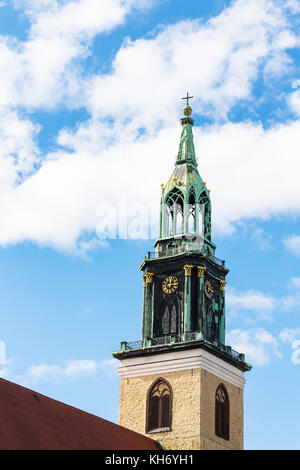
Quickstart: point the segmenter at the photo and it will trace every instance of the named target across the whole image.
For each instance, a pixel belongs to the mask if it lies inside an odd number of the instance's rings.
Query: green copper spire
[[[160,221],[160,230],[159,237],[154,244],[155,252],[148,252],[139,268],[143,271],[143,303],[142,340],[137,342],[121,342],[121,350],[112,354],[121,361],[121,369],[128,378],[124,395],[126,403],[123,398],[119,404],[125,403],[119,414],[125,418],[126,423],[141,423],[147,434],[161,432],[160,437],[166,444],[177,439],[177,428],[181,434],[189,432],[184,422],[180,429],[181,408],[187,404],[190,409],[189,419],[199,424],[203,417],[199,410],[209,408],[205,417],[212,425],[212,437],[215,430],[216,439],[211,439],[211,448],[218,446],[217,439],[229,439],[229,429],[227,425],[215,426],[215,407],[206,407],[205,400],[200,393],[200,405],[195,406],[194,393],[195,387],[186,386],[186,396],[182,401],[176,388],[176,382],[182,369],[198,367],[196,361],[201,365],[202,356],[213,365],[212,372],[216,369],[216,375],[222,376],[222,367],[227,375],[230,368],[232,377],[236,374],[242,384],[241,373],[251,368],[245,361],[245,356],[225,345],[225,294],[226,276],[229,270],[225,266],[225,262],[215,257],[215,245],[211,239],[211,207],[210,192],[198,172],[192,132],[193,121],[191,117],[192,111],[188,101],[192,98],[187,92],[186,103],[181,121],[182,128],[178,155],[172,169],[172,173],[166,184],[161,184]],[[129,406],[134,398],[135,382],[130,386],[131,376],[142,375],[146,373],[154,376],[144,381],[144,408],[148,410],[145,420],[141,414],[141,407]],[[195,433],[190,433],[190,440],[186,439],[186,447],[201,448],[203,439],[195,439]],[[170,385],[160,377],[164,370],[171,371],[176,369],[176,376],[168,378]],[[214,402],[221,378],[215,377],[218,381],[211,395],[211,404]],[[171,420],[173,412],[176,423],[176,433],[172,435]],[[184,361],[176,361],[176,358],[191,358],[188,366],[181,367]],[[171,405],[171,386],[173,387],[175,399]],[[186,382],[186,370],[183,370],[182,383]],[[195,383],[199,390],[200,383],[196,376]],[[201,164],[205,165],[205,155],[202,155]],[[239,400],[236,409],[238,413],[241,400]],[[163,364],[164,369],[160,371],[159,364]],[[180,364],[173,367],[172,361]],[[149,380],[153,381],[151,387]]]
[[[188,103],[192,97],[188,93],[185,98],[187,105],[183,110],[184,117],[181,120],[182,129],[179,146],[179,149],[173,172],[166,185],[162,185],[160,220],[160,236],[155,245],[156,251],[161,254],[170,248],[177,250],[193,250],[209,254],[214,256],[215,246],[211,240],[211,210],[210,193],[200,175],[197,168],[197,162],[194,145],[192,127],[195,121],[191,118],[192,110]]]
[[[192,109],[189,105],[189,100],[194,97],[189,95],[187,92],[187,97],[181,98],[187,100],[187,104],[183,111],[185,118],[181,118],[182,130],[179,147],[178,156],[177,154],[176,164],[189,163],[196,166],[197,168],[197,164],[193,139],[192,127],[195,121],[190,117],[192,113]]]
[[[189,116],[180,120],[183,127],[180,140],[179,149],[176,161],[176,164],[189,163],[195,166],[197,166],[192,130],[193,120]]]
[[[162,185],[163,191],[163,196],[166,196],[172,188],[176,187],[184,193],[186,203],[188,203],[189,193],[193,190],[197,196],[201,192],[206,192],[209,200],[209,194],[201,177],[199,174],[197,167],[198,165],[195,151],[192,128],[194,121],[191,117],[192,109],[188,104],[189,100],[193,97],[187,93],[186,97],[181,99],[187,100],[187,106],[182,110],[185,117],[181,119],[182,130],[180,139],[179,148],[173,172],[166,185],[167,186]]]

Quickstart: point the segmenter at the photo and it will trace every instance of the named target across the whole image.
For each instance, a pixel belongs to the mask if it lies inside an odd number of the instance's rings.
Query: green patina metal
[[[152,304],[152,299],[153,295],[152,288],[153,287],[152,282],[146,282],[144,285],[144,297],[143,308],[144,312],[143,319],[144,319],[143,324],[143,333],[142,335],[143,339],[148,340],[151,338],[152,334],[152,313],[153,309]]]
[[[194,121],[189,115],[192,111],[188,105],[184,110],[185,117],[181,119],[182,130],[180,139],[179,148],[173,172],[166,185],[162,185],[161,205],[160,214],[160,237],[155,244],[155,248],[158,253],[169,247],[173,237],[173,247],[178,248],[182,248],[199,249],[200,244],[203,252],[214,255],[216,246],[211,242],[211,204],[209,192],[198,171],[197,166],[198,166],[195,151],[192,128]]]
[[[192,331],[191,312],[191,276],[187,276],[185,277],[184,296],[184,331],[188,333]]]
[[[155,253],[148,253],[140,268],[144,273],[143,318],[142,341],[133,347],[126,342],[122,343],[121,351],[114,353],[117,358],[151,354],[155,354],[160,351],[172,351],[184,348],[202,347],[230,362],[243,370],[248,370],[252,367],[245,362],[244,355],[232,351],[230,347],[225,345],[225,279],[229,270],[215,256],[216,245],[211,241],[211,206],[210,193],[199,173],[193,138],[192,128],[195,121],[191,118],[192,110],[188,103],[192,97],[187,92],[186,105],[183,111],[184,116],[181,120],[182,130],[174,170],[166,185],[162,185],[160,208],[160,238],[154,243]],[[170,276],[176,279],[176,291],[167,293],[163,291],[163,284]]]
[[[194,122],[191,118],[187,117],[182,119],[181,118],[182,127],[182,131],[180,141],[178,154],[177,155],[176,164],[179,165],[186,163],[190,165],[194,168],[197,168],[197,164],[194,145],[193,139],[192,128]]]

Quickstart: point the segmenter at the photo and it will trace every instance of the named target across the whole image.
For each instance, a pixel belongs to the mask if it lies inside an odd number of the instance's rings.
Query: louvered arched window
[[[229,440],[229,426],[230,418],[229,399],[227,391],[224,385],[220,384],[216,390],[215,403],[215,434],[220,437],[224,439]]]
[[[149,390],[148,394],[147,403],[146,432],[162,432],[171,430],[172,412],[172,390],[170,385],[165,379],[159,378],[161,379],[156,380]]]

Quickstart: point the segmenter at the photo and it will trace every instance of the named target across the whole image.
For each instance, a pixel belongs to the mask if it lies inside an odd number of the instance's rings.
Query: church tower
[[[187,93],[187,104],[183,111],[184,116],[181,120],[182,129],[178,153],[174,170],[166,185],[162,185],[160,209],[160,235],[154,245],[155,251],[147,254],[140,268],[144,274],[143,315],[142,340],[135,342],[122,342],[120,351],[113,353],[114,357],[120,360],[120,389],[119,424],[159,441],[164,449],[175,450],[220,449],[243,449],[243,406],[244,372],[250,370],[251,366],[245,362],[245,356],[225,344],[225,294],[226,276],[229,271],[224,262],[215,257],[216,246],[211,239],[211,209],[210,192],[199,174],[193,140],[190,98]]]

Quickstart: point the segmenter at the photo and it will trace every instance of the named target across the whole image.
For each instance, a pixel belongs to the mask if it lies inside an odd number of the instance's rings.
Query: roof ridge
[[[63,406],[61,407],[72,409],[82,414],[90,416],[97,419],[114,425],[127,430],[136,434],[140,435],[142,434],[138,433],[118,424],[108,420],[100,417],[94,414],[80,409],[76,407],[50,397],[24,386],[0,377],[0,383],[2,382],[1,381],[14,388],[19,388],[31,393],[34,395],[35,394],[43,398],[56,403],[57,404]],[[153,440],[146,436],[141,435],[151,440]]]
[[[102,420],[107,421],[109,421],[99,417],[98,416],[80,409],[72,405],[70,405],[59,400],[52,398],[37,391],[24,386],[19,384],[0,377],[0,381],[7,383],[7,385],[14,387],[17,387],[22,389],[33,394],[34,395],[35,394],[42,398],[55,402],[65,407],[71,408],[82,413],[90,415]]]

